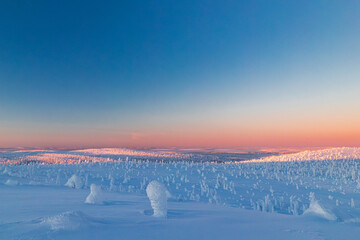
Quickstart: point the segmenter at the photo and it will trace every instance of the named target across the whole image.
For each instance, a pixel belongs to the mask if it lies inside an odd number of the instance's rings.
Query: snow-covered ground
[[[253,160],[232,162],[222,160],[221,155],[131,150],[127,149],[95,149],[68,151],[13,151],[0,153],[0,239],[357,239],[360,234],[360,148],[337,148],[265,157]],[[148,196],[155,202],[150,203]],[[164,204],[164,195],[167,199]]]

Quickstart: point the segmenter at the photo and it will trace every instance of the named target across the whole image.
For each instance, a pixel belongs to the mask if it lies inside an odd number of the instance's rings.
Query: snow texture
[[[120,239],[157,239],[238,239],[240,235],[245,239],[357,239],[360,234],[359,222],[360,216],[360,161],[359,148],[335,148],[326,150],[308,151],[237,162],[221,160],[229,159],[226,153],[208,154],[195,154],[188,158],[164,157],[157,153],[146,155],[138,154],[138,150],[133,150],[137,155],[122,155],[110,154],[109,150],[89,151],[9,151],[0,153],[0,239]],[[231,153],[231,157],[240,158],[244,156]],[[160,221],[148,215],[152,215],[164,218]],[[103,204],[85,204],[84,200],[89,202]],[[149,210],[151,204],[153,211]]]
[[[19,184],[18,181],[10,179],[8,179],[5,183],[6,185],[11,186],[15,186]]]
[[[85,201],[85,203],[94,204],[101,204],[102,202],[102,193],[101,186],[95,185],[96,184],[91,184],[90,189],[90,193],[87,197]]]
[[[247,162],[279,162],[298,161],[331,160],[349,160],[360,159],[360,148],[341,147],[343,148],[334,148],[319,150],[307,151],[303,151],[298,153],[275,156],[264,157],[260,159],[244,161]]]
[[[46,225],[47,225],[53,230],[73,230],[78,229],[78,228],[87,226],[89,223],[89,217],[84,214],[85,213],[79,212],[68,211],[57,215],[53,216],[42,219],[41,224]]]
[[[77,189],[82,188],[83,184],[81,178],[75,174],[71,176],[65,184],[65,186],[72,187],[70,188],[75,188]]]
[[[166,187],[163,184],[156,181],[151,181],[148,185],[146,189],[146,192],[149,199],[154,212],[153,215],[155,217],[166,217],[167,215],[167,196],[168,196]]]
[[[324,218],[324,219],[333,221],[336,220],[336,216],[335,216],[330,212],[326,211],[323,209],[315,198],[315,194],[312,192],[311,192],[309,197],[310,199],[310,205],[308,209],[306,211],[305,209],[304,215],[315,215]]]

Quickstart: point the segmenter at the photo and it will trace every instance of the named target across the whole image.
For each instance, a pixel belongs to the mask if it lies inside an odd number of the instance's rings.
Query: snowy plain
[[[336,148],[312,151],[305,151],[289,154],[262,156],[234,161],[229,161],[226,154],[212,154],[154,151],[145,151],[125,149],[95,149],[64,151],[28,151],[30,150],[0,152],[0,239],[357,239],[360,235],[360,148]],[[152,181],[160,182],[166,191],[166,215],[154,216],[154,204],[149,201],[147,188]]]

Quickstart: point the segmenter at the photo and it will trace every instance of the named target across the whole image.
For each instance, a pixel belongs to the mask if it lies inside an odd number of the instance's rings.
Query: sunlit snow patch
[[[320,150],[308,151],[304,151],[297,153],[291,154],[287,154],[275,156],[263,157],[263,158],[244,161],[241,161],[241,163],[256,162],[282,162],[299,161],[303,161],[326,160],[349,160],[360,159],[360,148],[354,148],[344,147],[342,148],[333,148]]]
[[[89,149],[69,151],[38,150],[34,151],[30,150],[25,150],[0,153],[0,164],[9,165],[25,165],[37,163],[42,164],[80,164],[87,163],[110,162],[115,162],[126,161],[130,159],[143,159],[150,160],[148,159],[163,160],[173,159],[180,160],[186,160],[190,159],[195,155],[186,153],[155,151],[126,149],[122,148],[102,148],[98,149]]]
[[[74,154],[54,153],[45,153],[41,154],[32,156],[28,156],[25,158],[31,161],[35,161],[48,164],[65,164],[87,163],[100,162],[104,162],[113,161],[107,158],[79,155]]]
[[[134,156],[149,157],[170,158],[187,158],[191,157],[191,154],[187,154],[168,152],[150,151],[140,150],[136,150],[120,148],[102,148],[98,149],[90,149],[76,150],[72,152],[83,153],[84,153],[96,155],[113,155]]]
[[[7,153],[8,158],[0,158],[0,164],[9,165],[15,165],[35,163],[44,164],[76,164],[85,163],[106,162],[112,162],[115,160],[98,156],[88,156],[80,154],[74,154],[50,152],[39,151],[35,152],[27,152],[23,151],[21,152],[15,152]]]

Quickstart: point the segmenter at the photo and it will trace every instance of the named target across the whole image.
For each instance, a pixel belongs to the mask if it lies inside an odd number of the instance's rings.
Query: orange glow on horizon
[[[161,147],[213,147],[217,148],[256,147],[268,147],[272,148],[291,147],[337,147],[346,146],[353,147],[360,146],[360,113],[348,110],[335,115],[324,114],[317,116],[310,112],[286,112],[286,114],[266,113],[249,116],[226,116],[210,117],[206,120],[198,118],[193,121],[187,121],[163,124],[159,123],[155,124],[149,123],[143,127],[124,130],[118,129],[67,130],[51,129],[34,130],[8,129],[0,129],[0,148],[15,147],[60,148],[87,148],[110,147],[146,148]]]
[[[166,147],[266,147],[325,147],[348,146],[360,146],[360,129],[330,129],[328,130],[320,128],[316,129],[312,128],[304,129],[288,129],[284,127],[283,129],[269,129],[265,128],[253,129],[246,129],[220,128],[211,130],[201,129],[191,131],[179,130],[175,131],[123,133],[95,131],[91,132],[81,133],[43,134],[29,133],[1,135],[0,142],[0,147],[4,148],[9,147],[26,147],[77,148],[100,147],[133,147],[137,148]]]

